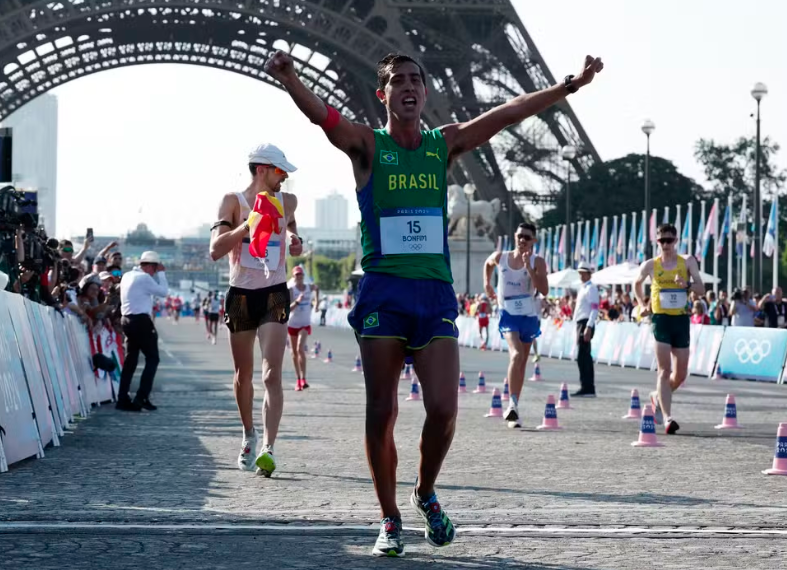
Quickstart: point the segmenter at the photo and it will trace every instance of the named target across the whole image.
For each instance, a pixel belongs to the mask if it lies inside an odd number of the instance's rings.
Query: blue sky
[[[120,234],[144,220],[158,234],[178,236],[214,219],[222,194],[245,189],[248,177],[245,162],[249,148],[266,140],[281,146],[299,170],[291,177],[300,200],[298,219],[303,227],[314,224],[314,200],[335,188],[351,200],[350,222],[358,221],[350,162],[324,139],[321,131],[306,121],[284,93],[262,83],[227,72],[202,68],[161,64],[103,72],[57,88],[60,107],[58,195],[58,227],[62,235],[78,234],[91,225],[97,234]],[[594,84],[571,98],[572,106],[604,160],[644,150],[645,140],[640,128],[645,117],[655,121],[652,152],[675,162],[683,173],[703,182],[701,170],[693,158],[693,145],[700,136],[726,142],[754,132],[752,86],[761,80],[771,91],[763,103],[763,133],[787,146],[787,33],[787,2],[776,0],[708,0],[644,2],[563,0],[559,14],[550,3],[514,1],[520,17],[555,77],[577,72],[586,53],[603,56],[607,67]],[[787,169],[787,149],[777,159]]]

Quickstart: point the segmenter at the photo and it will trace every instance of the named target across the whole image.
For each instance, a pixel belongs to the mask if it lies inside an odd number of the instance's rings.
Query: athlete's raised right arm
[[[210,243],[210,255],[212,260],[216,261],[222,258],[230,252],[242,239],[248,235],[248,228],[245,223],[238,225],[240,214],[238,198],[232,193],[228,193],[223,198],[219,210],[218,220],[212,227]]]
[[[644,286],[645,282],[652,272],[653,268],[653,260],[650,259],[641,264],[639,273],[633,284],[636,299],[643,310],[647,309],[644,302]]]
[[[496,267],[499,262],[502,252],[496,251],[485,261],[483,279],[485,292],[492,301],[495,297],[495,291],[491,284],[491,277],[495,267]]]
[[[280,82],[304,115],[313,123],[322,127],[331,143],[350,157],[356,167],[356,175],[359,165],[364,171],[371,167],[371,154],[374,150],[374,135],[372,129],[365,125],[350,121],[331,108],[302,83],[295,70],[292,57],[285,52],[277,51],[266,62],[264,68],[269,75]]]

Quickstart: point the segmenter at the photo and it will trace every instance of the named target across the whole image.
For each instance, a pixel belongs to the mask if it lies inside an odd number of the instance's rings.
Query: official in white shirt
[[[141,255],[139,266],[123,275],[120,283],[121,299],[121,324],[125,337],[125,359],[122,371],[116,408],[124,411],[157,410],[149,398],[159,360],[157,333],[151,315],[153,308],[153,296],[166,297],[168,293],[168,285],[163,266],[158,255],[150,250]],[[146,362],[141,376],[140,385],[134,400],[130,400],[129,391],[131,382],[137,366],[140,351],[144,354]]]
[[[575,309],[575,316],[578,350],[577,361],[580,378],[580,390],[573,394],[574,397],[595,397],[594,368],[591,352],[591,343],[598,317],[599,303],[599,294],[596,285],[591,282],[592,268],[588,262],[581,262],[577,267],[582,283],[578,293]]]

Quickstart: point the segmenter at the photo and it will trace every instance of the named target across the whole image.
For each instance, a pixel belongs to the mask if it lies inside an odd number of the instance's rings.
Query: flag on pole
[[[669,222],[669,206],[665,207],[663,216],[662,220],[662,224],[668,224]]]
[[[656,218],[656,211],[657,210],[653,209],[650,216],[649,229],[649,240],[647,241],[654,242],[656,239],[656,231],[657,227]]]
[[[563,261],[565,256],[566,232],[566,226],[564,225],[562,229],[558,246],[558,264],[561,270],[563,267]]]
[[[714,203],[709,214],[706,226],[702,238],[702,246],[701,250],[703,259],[707,255],[707,251],[710,241],[710,236],[713,235],[716,237],[716,227],[717,221],[716,222],[717,210],[715,200]]]
[[[551,230],[545,230],[545,234],[543,247],[544,253],[545,262],[549,271],[552,266],[552,259],[551,240],[552,234]]]
[[[731,222],[731,210],[729,204],[726,209],[719,234],[717,237],[717,245],[716,255],[721,255],[724,249],[724,245],[727,235],[729,234]]]
[[[636,257],[636,243],[637,245],[636,236],[636,223],[634,218],[632,215],[632,222],[630,232],[626,261],[635,261]]]
[[[681,212],[678,206],[676,216],[675,227],[678,233],[676,246],[676,250],[680,253],[682,245],[682,241],[681,228],[682,230],[681,221]]]
[[[777,199],[775,198],[772,203],[767,226],[766,233],[763,240],[762,250],[763,254],[769,257],[773,256],[775,250],[776,240],[777,207]]]
[[[615,265],[617,261],[617,254],[618,246],[617,242],[618,226],[618,216],[614,216],[611,230],[610,234],[609,245],[607,252],[607,265]]]
[[[591,262],[591,253],[589,245],[590,233],[589,223],[585,229],[585,230],[582,242],[582,247],[581,251],[580,260],[583,261]]]
[[[700,214],[700,220],[696,238],[695,243],[694,251],[693,255],[698,258],[699,258],[702,252],[702,247],[705,230],[705,221]]]
[[[592,266],[596,267],[598,266],[599,242],[599,227],[598,218],[594,219],[593,232],[590,242],[590,258],[589,260]]]
[[[598,253],[596,259],[596,267],[604,267],[606,260],[607,254],[606,250],[607,242],[607,219],[603,217],[602,224],[600,233],[599,242]]]
[[[575,262],[579,262],[581,259],[583,254],[582,249],[582,228],[583,224],[580,222],[575,223],[576,236],[574,250],[574,255],[573,257]]]
[[[621,261],[628,260],[626,242],[625,228],[625,224],[621,220],[617,242],[617,255],[621,257],[617,258]]]
[[[636,258],[639,263],[643,262],[644,258],[646,238],[646,229],[647,220],[645,216],[643,216],[640,223],[639,229],[639,233],[637,239],[637,251]]]
[[[689,243],[690,229],[690,218],[691,217],[687,216],[684,222],[680,245],[679,254],[684,255],[688,255],[691,248],[691,244]]]

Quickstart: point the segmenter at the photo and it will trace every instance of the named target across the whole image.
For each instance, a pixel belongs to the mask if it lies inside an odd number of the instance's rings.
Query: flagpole
[[[626,245],[626,253],[627,261],[638,262],[636,252],[637,254],[637,213],[635,210],[631,215],[631,221],[634,234],[633,248],[633,252],[631,252],[631,248],[632,244],[631,240],[629,239]],[[630,251],[633,255],[630,259],[629,257]]]
[[[669,206],[665,206],[664,209],[664,218],[663,216],[664,223],[669,223],[669,210],[670,210]]]
[[[687,218],[686,222],[688,223],[688,245],[687,250],[689,255],[692,255],[693,250],[694,246],[693,237],[692,217],[693,209],[693,204],[690,202],[687,207]]]
[[[601,228],[599,241],[597,247],[598,252],[601,252],[603,247],[604,254],[602,258],[602,268],[606,267],[607,259],[609,254],[608,249],[607,230],[608,216],[603,216],[602,220],[602,224]],[[598,264],[597,264],[595,269],[598,269]],[[597,256],[597,262],[598,260],[598,254]]]
[[[714,279],[713,290],[716,295],[718,295],[718,259],[719,225],[718,221],[719,215],[719,199],[715,197],[713,206],[715,213],[713,223],[713,233],[714,237],[713,248],[714,255],[713,256],[713,273]]]
[[[730,216],[728,233],[727,240],[728,238],[727,271],[727,287],[728,299],[731,298],[733,281],[733,248],[734,244],[733,239],[733,218],[734,216],[732,208],[733,204],[732,199],[732,195],[730,192],[727,199]]]
[[[676,217],[676,229],[678,236],[677,235],[676,251],[680,252],[682,236],[682,230],[681,209],[681,205],[677,203],[676,208],[677,212]]]
[[[777,288],[779,280],[779,213],[778,196],[775,191],[772,206],[775,210],[774,239],[773,268],[773,288]]]
[[[652,227],[653,231],[651,234],[649,231],[649,237],[651,244],[651,250],[653,257],[658,256],[658,251],[656,237],[656,230],[659,224],[657,219],[658,213],[656,208],[653,208],[651,214],[651,218],[653,221]]]
[[[584,238],[582,244],[582,248],[585,253],[586,261],[592,264],[590,246],[591,237],[590,234],[590,220],[585,220],[585,231]],[[587,242],[588,246],[589,247],[585,248],[585,244]]]
[[[700,206],[700,220],[707,223],[706,214],[706,201],[701,199]],[[704,247],[700,249],[699,255],[701,256],[700,263],[700,271],[705,272],[705,256],[703,251]],[[703,236],[699,236],[699,228],[697,238],[704,240]],[[704,227],[703,232],[704,234]]]
[[[743,249],[743,253],[741,257],[741,276],[740,274],[741,289],[745,289],[747,282],[747,261],[748,247],[747,230],[748,222],[745,221],[743,230],[744,234]],[[745,193],[742,197],[742,217],[744,220],[748,220],[747,211],[747,202]]]
[[[621,259],[621,263],[627,261],[627,256],[628,246],[627,242],[628,236],[626,230],[626,224],[627,214],[623,213],[621,216],[621,231],[619,232],[617,242],[621,234],[623,235],[622,254]],[[619,250],[622,247],[616,243],[616,246]],[[617,256],[616,258],[616,265],[617,263]]]
[[[617,263],[617,255],[619,232],[619,221],[618,223],[619,215],[613,216],[612,229],[615,237],[611,236],[610,244],[614,239],[614,247],[610,247],[607,253],[605,267],[608,267]],[[613,264],[610,258],[612,254],[615,256]]]

